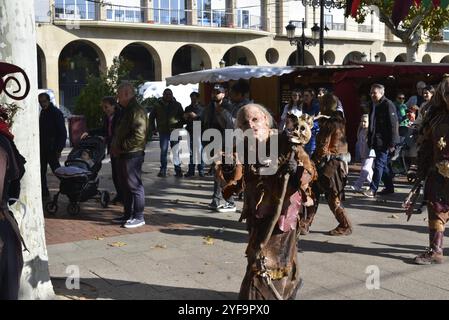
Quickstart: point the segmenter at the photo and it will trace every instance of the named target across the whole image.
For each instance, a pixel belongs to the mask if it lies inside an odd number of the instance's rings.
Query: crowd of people
[[[215,84],[212,88],[210,105],[201,106],[199,92],[190,93],[191,104],[184,109],[168,87],[154,106],[149,116],[136,100],[134,87],[127,82],[118,88],[117,99],[106,97],[101,102],[105,114],[102,128],[85,133],[104,135],[111,158],[113,182],[117,192],[115,203],[123,203],[124,211],[122,216],[113,220],[126,228],[134,228],[144,225],[145,192],[141,178],[145,147],[148,137],[158,133],[161,152],[159,178],[167,178],[168,148],[172,149],[175,178],[189,178],[195,176],[195,168],[201,178],[210,173],[214,178],[214,185],[209,208],[219,212],[236,212],[235,197],[243,198],[243,208],[240,221],[246,220],[249,237],[247,249],[248,266],[240,291],[240,299],[293,299],[301,283],[296,257],[296,243],[298,236],[308,234],[318,207],[320,196],[324,196],[338,223],[328,234],[334,236],[349,236],[354,230],[344,207],[345,190],[351,158],[346,139],[346,121],[342,104],[333,93],[320,87],[316,96],[314,89],[292,90],[290,100],[281,108],[279,125],[267,109],[249,99],[249,83],[239,79],[228,88],[222,83]],[[370,89],[370,100],[365,107],[357,134],[356,154],[361,163],[360,176],[350,188],[370,198],[395,193],[392,159],[398,146],[407,138],[413,137],[415,148],[408,148],[409,153],[415,152],[415,163],[419,182],[425,181],[425,196],[429,209],[429,229],[430,249],[413,260],[418,264],[441,263],[444,225],[449,218],[449,153],[448,140],[449,80],[445,79],[435,89],[423,83],[417,83],[417,94],[406,101],[404,93],[399,92],[394,102],[385,97],[385,87],[381,84],[373,84]],[[62,115],[49,101],[48,96],[41,94],[38,99],[42,107],[40,121],[41,133],[42,197],[48,196],[45,175],[48,163],[53,171],[57,168],[66,133],[61,123]],[[234,149],[221,152],[206,173],[203,132],[208,129],[217,129],[223,136],[227,129],[251,130],[255,143],[250,143],[247,136],[235,142]],[[278,144],[277,168],[274,174],[266,175],[262,172],[270,165],[258,158],[255,163],[247,162],[249,154],[274,141]],[[184,127],[188,131],[190,160],[187,173],[183,173],[179,153],[179,142],[176,131]],[[237,153],[239,143],[245,147],[243,156]],[[379,191],[382,180],[384,188]],[[225,140],[221,149],[225,150]]]

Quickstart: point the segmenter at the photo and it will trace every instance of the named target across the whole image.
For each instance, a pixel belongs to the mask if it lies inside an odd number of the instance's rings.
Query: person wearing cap
[[[167,173],[167,156],[169,143],[173,153],[173,159],[175,174],[176,177],[181,177],[183,176],[179,154],[179,150],[177,147],[179,141],[170,141],[170,137],[173,130],[182,128],[183,122],[184,111],[180,103],[175,100],[171,89],[166,88],[163,93],[163,97],[157,100],[152,111],[149,116],[151,132],[159,131],[159,135],[161,153],[160,160],[161,164],[159,174],[158,172],[158,177],[166,177]],[[157,126],[155,123],[156,119]]]
[[[205,111],[204,116],[204,129],[214,129],[219,130],[224,139],[225,129],[232,129],[233,125],[229,111],[224,114],[225,110],[232,110],[232,106],[226,97],[226,88],[221,84],[215,84],[212,93],[212,100],[209,106]],[[211,202],[208,207],[219,212],[235,212],[236,209],[232,195],[227,199],[223,199],[221,184],[220,178],[215,174],[214,185],[214,189]],[[225,143],[223,138],[222,144],[224,150]],[[213,167],[215,167],[214,163]]]

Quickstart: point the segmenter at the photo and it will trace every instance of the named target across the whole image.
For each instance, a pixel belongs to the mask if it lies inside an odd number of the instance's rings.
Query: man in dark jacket
[[[200,103],[199,98],[200,96],[198,92],[192,92],[190,95],[191,100],[191,104],[185,108],[184,113],[184,121],[186,124],[186,129],[189,134],[189,144],[190,160],[188,172],[185,175],[185,177],[191,177],[195,175],[195,164],[197,164],[198,172],[200,177],[204,177],[204,163],[202,159],[202,144],[201,137],[202,131],[194,132],[194,122],[197,121],[201,124],[204,108]]]
[[[144,189],[141,178],[142,169],[142,165],[144,161],[145,151],[148,133],[148,118],[145,110],[137,101],[135,97],[135,90],[131,83],[124,83],[119,86],[117,93],[118,95],[118,101],[123,110],[122,116],[114,135],[111,146],[111,157],[118,157],[118,170],[119,182],[121,186],[124,203],[124,214],[121,218],[114,219],[114,222],[121,223],[126,228],[135,228],[145,225],[144,217],[145,197]]]
[[[50,96],[46,93],[41,93],[38,97],[39,103],[42,109],[40,113],[39,123],[40,137],[40,151],[41,173],[41,178],[42,198],[48,198],[50,194],[48,189],[46,176],[47,170],[47,166],[50,165],[50,167],[53,172],[60,167],[59,159],[62,151],[65,146],[67,137],[67,132],[65,126],[64,118],[62,112],[58,109],[50,102]]]
[[[381,195],[394,194],[393,173],[391,166],[391,155],[394,151],[396,145],[399,141],[398,122],[396,108],[393,102],[388,99],[384,96],[385,90],[384,86],[380,84],[372,84],[370,93],[372,101],[370,108],[369,117],[368,144],[370,148],[375,150],[376,156],[374,163],[373,176],[369,191],[363,193],[368,197],[374,197],[376,194]],[[377,192],[381,178],[385,187],[382,191]]]
[[[173,130],[182,128],[184,111],[180,103],[175,100],[171,89],[166,88],[163,93],[163,97],[157,101],[149,117],[150,128],[151,132],[158,130],[159,134],[161,154],[160,158],[161,166],[157,177],[166,177],[167,173],[167,161],[168,147],[170,144],[173,154],[173,160],[176,177],[183,177],[178,147],[178,141],[171,141],[170,137]]]

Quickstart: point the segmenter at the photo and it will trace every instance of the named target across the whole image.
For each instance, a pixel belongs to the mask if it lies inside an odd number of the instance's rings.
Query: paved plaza
[[[58,296],[71,299],[123,299],[212,300],[236,300],[246,267],[244,252],[247,240],[246,224],[238,222],[239,213],[218,213],[210,211],[207,206],[211,199],[213,184],[212,178],[175,178],[172,171],[167,178],[156,178],[159,167],[158,141],[152,141],[147,148],[143,177],[146,193],[145,227],[130,230],[111,223],[111,219],[121,213],[121,206],[111,206],[105,210],[96,199],[81,204],[81,213],[75,217],[69,215],[66,210],[67,200],[65,196],[60,197],[58,213],[54,216],[46,214],[46,232],[51,277]],[[348,191],[345,204],[354,227],[353,235],[345,237],[332,237],[325,234],[338,224],[323,199],[310,234],[302,237],[298,243],[300,270],[304,283],[299,295],[299,299],[449,299],[449,262],[432,266],[419,266],[412,264],[412,258],[428,244],[426,214],[414,215],[408,223],[400,205],[411,186],[399,176],[396,193],[383,202]],[[107,157],[100,174],[100,189],[113,190],[110,175],[110,164]],[[74,270],[79,270],[81,278],[79,291],[66,289],[66,278]],[[51,193],[56,193],[58,186],[58,180],[49,173]],[[358,174],[352,166],[350,181]],[[237,202],[237,208],[241,210],[242,202]]]

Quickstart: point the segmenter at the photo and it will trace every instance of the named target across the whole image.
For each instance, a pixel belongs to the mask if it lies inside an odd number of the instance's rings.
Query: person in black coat
[[[89,135],[95,135],[103,137],[107,148],[107,153],[110,154],[111,162],[111,167],[113,183],[116,190],[116,195],[112,201],[113,204],[119,203],[117,202],[123,203],[123,198],[122,191],[118,182],[118,178],[117,157],[112,156],[110,152],[112,139],[116,128],[117,127],[121,117],[122,110],[120,106],[117,102],[115,97],[107,96],[102,98],[101,104],[104,114],[102,127],[94,129],[92,129],[85,133],[81,134],[81,139],[82,139]]]
[[[38,97],[39,103],[42,109],[40,113],[39,121],[40,139],[40,150],[41,172],[41,178],[42,198],[48,198],[50,194],[48,189],[46,176],[48,164],[53,172],[60,167],[59,159],[60,159],[62,151],[66,144],[67,134],[64,118],[62,112],[51,103],[49,95],[46,93],[41,93]]]
[[[391,155],[394,151],[396,146],[399,142],[399,136],[397,112],[394,103],[384,96],[385,90],[384,86],[380,84],[372,84],[370,93],[372,101],[370,106],[369,117],[368,142],[369,147],[375,151],[376,156],[374,161],[373,176],[372,181],[370,185],[370,189],[364,193],[368,197],[373,197],[377,194],[382,195],[390,194],[394,193],[393,174],[391,166]],[[381,178],[385,187],[382,191],[377,192]]]

